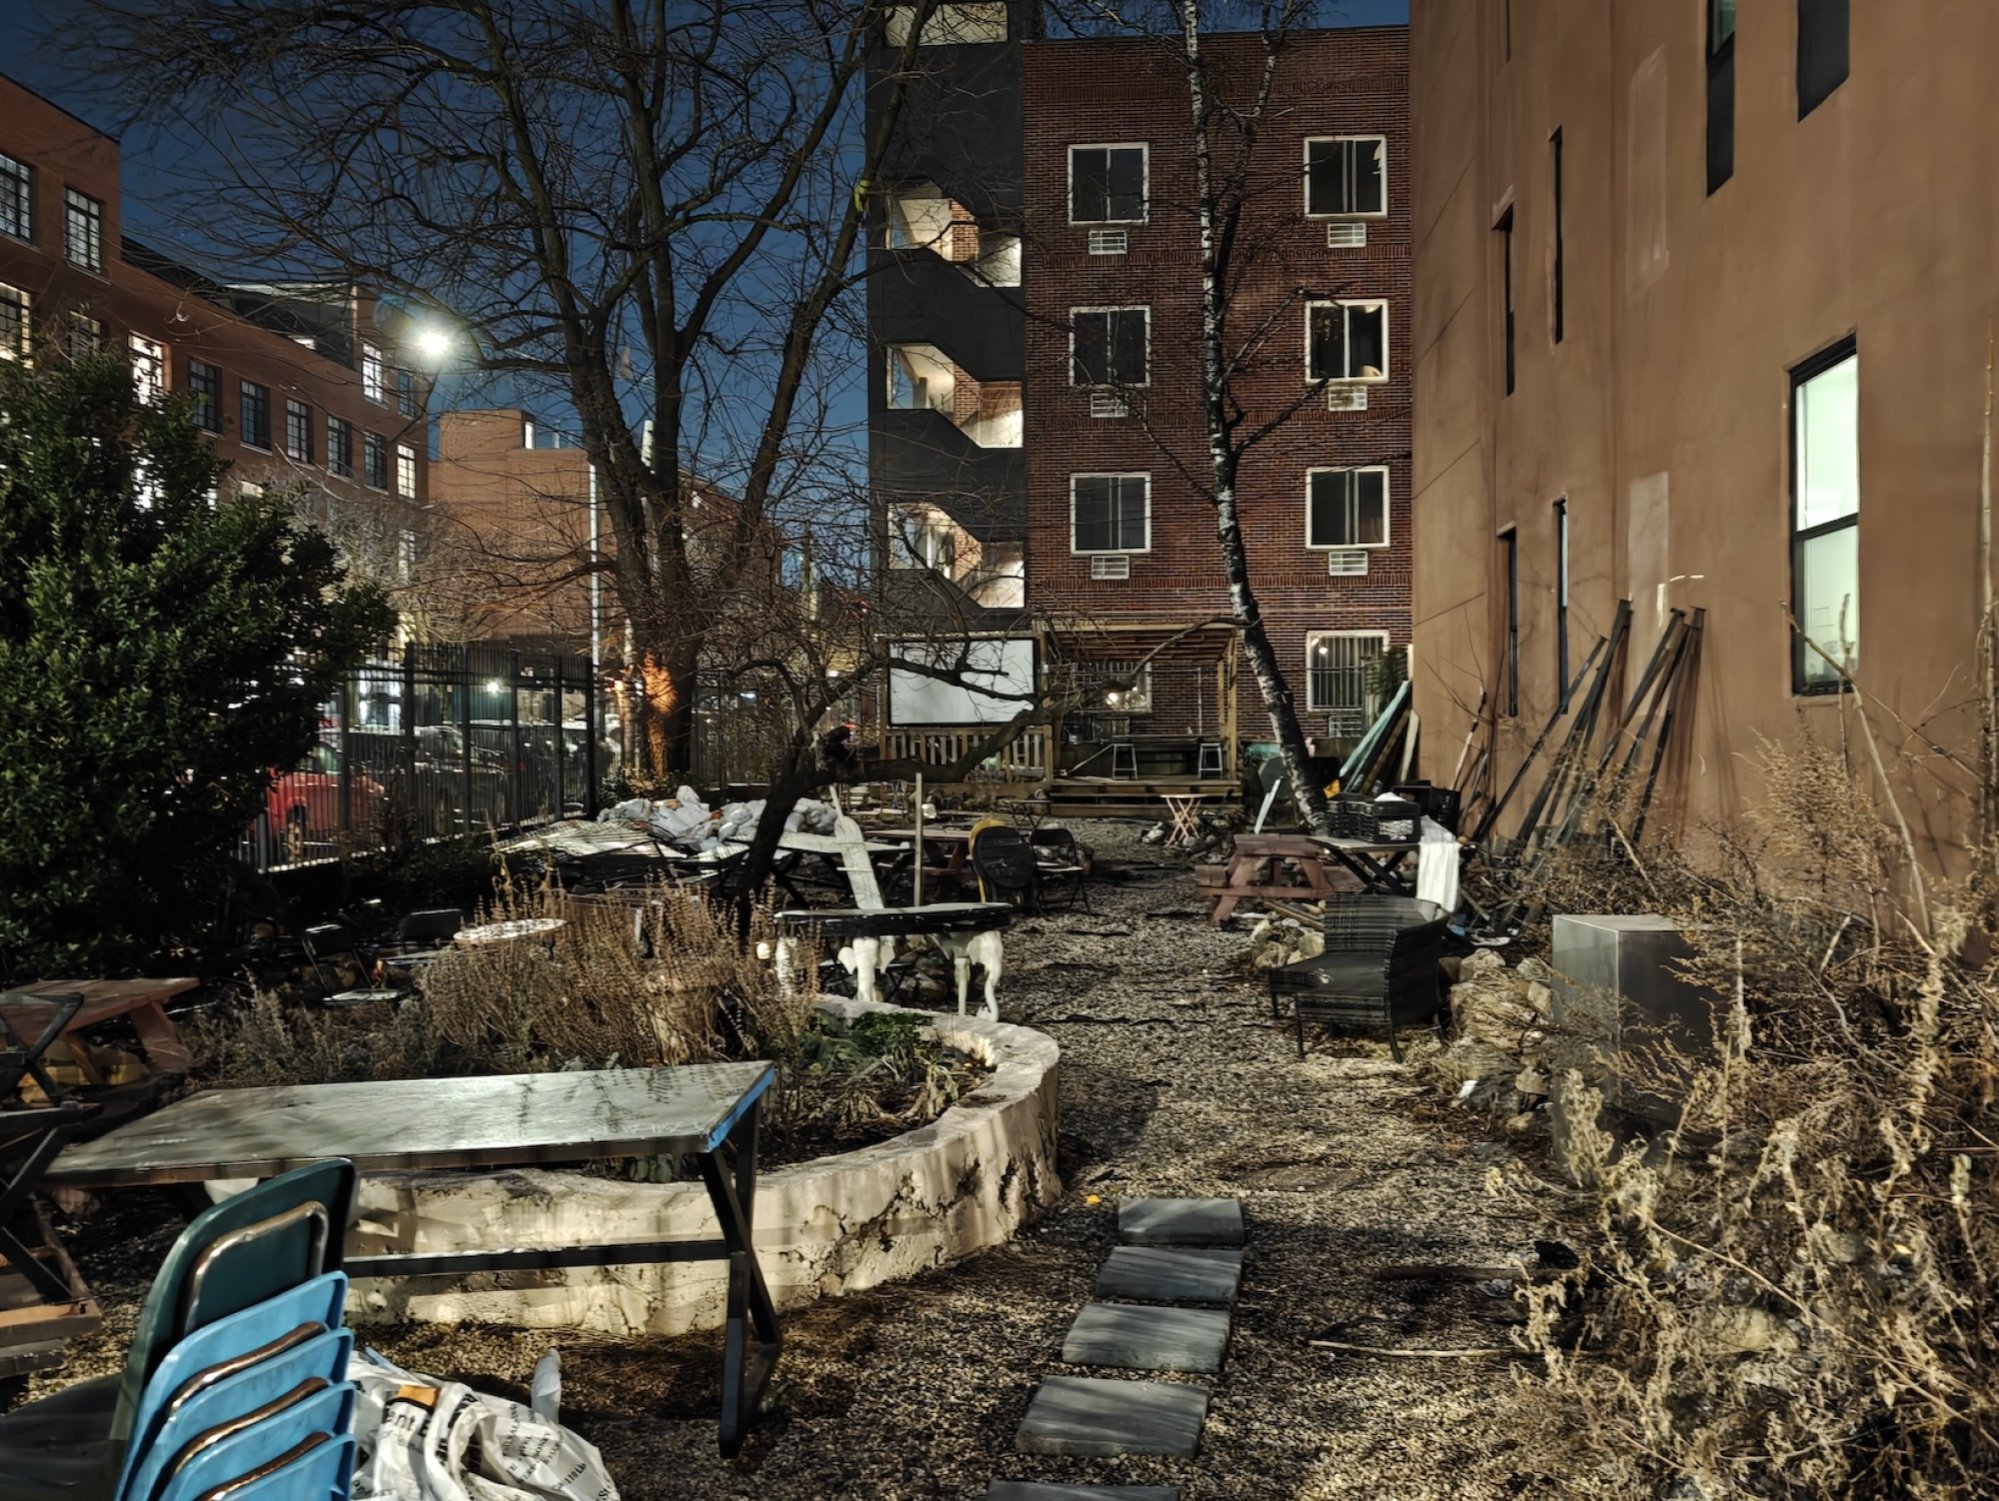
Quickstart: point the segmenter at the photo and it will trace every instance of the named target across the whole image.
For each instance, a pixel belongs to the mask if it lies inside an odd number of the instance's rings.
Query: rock
[[[1553,991],[1549,985],[1539,982],[1530,982],[1526,989],[1526,1003],[1543,1020],[1552,1019]]]
[[[1537,957],[1529,957],[1522,960],[1516,968],[1515,973],[1520,979],[1530,982],[1545,985],[1552,981],[1554,974],[1550,966],[1543,960]]]
[[[1485,949],[1478,949],[1464,959],[1461,965],[1461,975],[1468,978],[1492,974],[1504,970],[1504,961],[1496,951]]]
[[[1513,1082],[1514,1089],[1524,1095],[1535,1095],[1544,1096],[1549,1093],[1549,1085],[1546,1076],[1539,1068],[1531,1065],[1522,1069]]]
[[[1510,1134],[1518,1135],[1523,1134],[1533,1129],[1537,1118],[1534,1111],[1525,1111],[1507,1118],[1503,1128]]]

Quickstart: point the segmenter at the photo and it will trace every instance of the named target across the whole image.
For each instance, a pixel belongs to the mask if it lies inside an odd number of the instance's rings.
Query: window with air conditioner
[[[1327,302],[1311,302],[1306,305],[1306,373],[1309,381],[1387,381],[1389,368],[1389,318],[1387,301],[1379,300]]]
[[[1149,473],[1130,474],[1080,474],[1072,476],[1072,553],[1080,555],[1142,553],[1150,550]]]
[[[1384,218],[1387,211],[1387,142],[1384,136],[1306,138],[1304,145],[1305,211],[1307,218]]]
[[[1313,550],[1338,550],[1385,547],[1389,542],[1388,495],[1388,469],[1377,466],[1360,468],[1322,468],[1308,471],[1307,522],[1307,548]]]
[[[1820,649],[1815,651],[1801,638],[1794,639],[1794,691],[1801,693],[1837,692],[1844,680],[1827,656],[1852,673],[1858,658],[1858,516],[1860,500],[1858,433],[1858,371],[1856,345],[1849,338],[1792,371],[1792,553],[1794,613],[1801,631]]]
[[[1072,385],[1079,387],[1121,387],[1146,386],[1149,378],[1149,307],[1071,309]]]
[[[1387,651],[1388,639],[1386,632],[1356,631],[1326,631],[1310,633],[1306,637],[1307,710],[1328,715],[1328,732],[1335,737],[1360,735],[1367,730],[1373,706],[1369,683],[1372,665]]]
[[[1069,149],[1069,223],[1078,225],[1143,223],[1147,218],[1148,148],[1144,143],[1073,145]]]

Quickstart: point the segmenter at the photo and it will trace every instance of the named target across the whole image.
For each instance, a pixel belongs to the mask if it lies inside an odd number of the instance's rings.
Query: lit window
[[[417,463],[414,449],[407,445],[398,444],[395,451],[396,467],[396,493],[402,497],[415,499],[417,491]]]
[[[353,472],[353,450],[351,425],[343,419],[329,415],[327,419],[327,448],[326,467],[328,472],[336,476],[352,478]]]
[[[199,360],[190,359],[188,367],[188,391],[196,423],[202,430],[218,434],[221,430],[222,377],[219,368]]]
[[[1360,302],[1315,302],[1306,304],[1307,336],[1307,378],[1311,381],[1386,381],[1389,364],[1388,305],[1383,301]]]
[[[372,488],[386,490],[388,486],[387,444],[382,435],[366,431],[363,438],[364,472],[365,482]]]
[[[74,359],[83,358],[103,350],[106,339],[106,326],[104,321],[76,309],[68,313],[66,322],[68,354]]]
[[[1307,548],[1312,549],[1378,548],[1388,544],[1388,471],[1384,466],[1355,469],[1316,469],[1308,472]]]
[[[103,203],[73,189],[67,189],[65,195],[65,253],[70,262],[86,270],[101,274],[103,270]]]
[[[1004,0],[978,0],[978,3],[955,3],[938,5],[923,23],[918,45],[947,45],[1002,42],[1007,38],[1007,5]],[[901,5],[888,9],[885,31],[886,39],[890,46],[901,47],[907,44],[916,8],[912,5]]]
[[[1081,474],[1072,476],[1072,554],[1117,554],[1149,551],[1149,474],[1131,474]]]
[[[1858,635],[1858,514],[1860,502],[1858,438],[1858,370],[1855,344],[1849,339],[1794,370],[1792,435],[1793,559],[1794,614],[1804,636],[1851,673],[1856,663]],[[1807,693],[1836,690],[1841,684],[1840,673],[1801,639],[1794,647],[1794,690]]]
[[[1380,217],[1386,214],[1387,141],[1383,136],[1311,138],[1304,142],[1305,210],[1308,217]]]
[[[1148,383],[1149,345],[1149,308],[1072,309],[1072,384],[1076,386],[1143,386]]]
[[[1144,222],[1147,216],[1148,148],[1143,144],[1070,146],[1069,150],[1070,196],[1069,222],[1076,224]]]
[[[271,448],[271,428],[270,393],[268,387],[248,381],[240,381],[239,386],[239,424],[238,439],[243,445],[265,450]]]
[[[1372,664],[1387,651],[1387,635],[1380,632],[1316,632],[1307,635],[1307,711],[1328,714],[1328,734],[1336,738],[1363,735],[1371,721],[1369,680]]]
[[[135,390],[141,401],[150,406],[163,406],[167,388],[166,350],[164,344],[133,333],[129,338],[129,347]]]
[[[313,427],[310,410],[305,404],[292,400],[286,400],[285,448],[287,456],[295,462],[309,464],[313,462]]]
[[[27,164],[0,152],[0,233],[24,240],[33,240],[33,169]]]
[[[370,345],[363,345],[361,357],[361,374],[364,398],[370,401],[380,403],[386,401],[385,368],[381,351]]]
[[[32,351],[32,297],[27,291],[0,283],[0,358],[12,359],[26,358]]]

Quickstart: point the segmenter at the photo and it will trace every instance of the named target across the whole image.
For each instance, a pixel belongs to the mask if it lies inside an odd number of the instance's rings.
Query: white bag
[[[348,1373],[357,1387],[355,1422],[358,1456],[352,1495],[355,1501],[618,1501],[618,1493],[595,1447],[534,1410],[466,1387],[403,1371],[372,1351],[353,1355]]]

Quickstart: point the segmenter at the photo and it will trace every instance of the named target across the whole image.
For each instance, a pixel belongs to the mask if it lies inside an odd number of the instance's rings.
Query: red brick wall
[[[1165,48],[1130,39],[1029,43],[1025,54],[1028,547],[1029,604],[1040,613],[1105,621],[1180,623],[1228,611],[1212,506],[1199,485],[1208,475],[1200,390],[1199,257],[1189,110],[1184,75]],[[1260,142],[1249,161],[1243,260],[1231,313],[1232,345],[1269,326],[1234,387],[1253,428],[1297,404],[1277,429],[1244,459],[1238,496],[1254,589],[1295,695],[1305,703],[1304,636],[1314,630],[1385,630],[1396,645],[1410,639],[1410,235],[1406,28],[1382,27],[1298,34],[1284,46]],[[1304,299],[1376,298],[1390,302],[1390,380],[1369,387],[1366,413],[1330,412],[1304,381]],[[1365,134],[1388,137],[1388,218],[1369,220],[1366,249],[1328,250],[1323,220],[1304,217],[1302,168],[1305,137]],[[1372,550],[1366,578],[1328,578],[1324,553],[1305,548],[1307,470],[1381,464],[1390,470],[1390,546]],[[1070,386],[1067,321],[1072,307],[1150,306],[1150,383],[1124,419],[1091,418],[1088,393]],[[1130,225],[1127,255],[1089,256],[1086,227],[1067,224],[1068,146],[1140,140],[1149,144],[1149,222]],[[1070,554],[1070,475],[1078,472],[1140,472],[1151,473],[1151,551],[1133,555],[1128,582],[1091,582],[1089,558]],[[1258,40],[1240,36],[1206,39],[1227,98],[1247,101],[1262,57]],[[1252,680],[1241,674],[1243,737],[1267,739],[1267,724]],[[1158,721],[1193,717],[1161,703]],[[1233,143],[1217,146],[1218,162],[1240,155]]]

